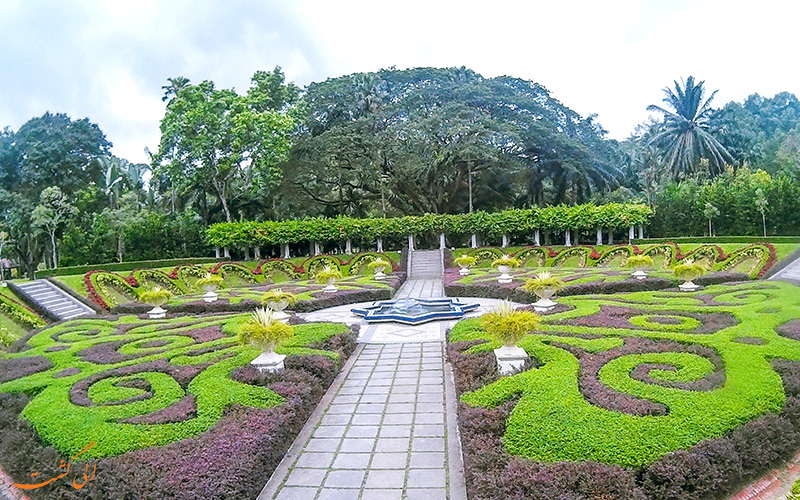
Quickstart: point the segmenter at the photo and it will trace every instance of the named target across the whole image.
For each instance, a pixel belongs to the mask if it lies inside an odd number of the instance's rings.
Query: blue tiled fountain
[[[441,298],[428,299],[402,298],[396,300],[375,302],[372,306],[352,309],[353,314],[363,317],[367,323],[380,322],[392,322],[415,325],[431,321],[461,319],[466,313],[480,307],[477,303],[470,304],[461,302],[459,299]]]

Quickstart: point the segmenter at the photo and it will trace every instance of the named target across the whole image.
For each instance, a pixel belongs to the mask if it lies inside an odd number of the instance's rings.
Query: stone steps
[[[440,278],[443,274],[441,255],[440,250],[429,250],[427,251],[413,251],[411,257],[411,261],[410,278],[414,279],[435,278]]]
[[[55,317],[60,320],[67,320],[85,316],[91,316],[96,314],[95,311],[46,280],[37,280],[32,282],[17,285],[20,289]]]

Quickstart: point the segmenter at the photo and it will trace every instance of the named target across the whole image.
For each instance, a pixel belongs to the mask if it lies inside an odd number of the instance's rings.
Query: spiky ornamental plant
[[[142,292],[139,297],[141,301],[152,305],[156,307],[160,307],[172,297],[172,293],[168,290],[157,286],[149,290]]]
[[[510,268],[514,268],[520,266],[520,260],[507,254],[503,254],[500,258],[495,259],[492,263],[493,267],[505,266]]]
[[[548,292],[552,295],[563,289],[565,287],[565,283],[560,278],[553,276],[551,272],[547,271],[542,271],[535,276],[534,278],[527,280],[523,287],[526,290],[539,296],[543,296],[544,292]]]
[[[197,280],[196,285],[201,288],[207,291],[213,291],[220,287],[222,287],[225,283],[224,279],[221,276],[209,273],[206,273],[203,277]]]
[[[317,273],[316,279],[319,284],[327,284],[335,281],[342,278],[341,270],[330,265],[328,265]]]
[[[500,303],[493,311],[482,316],[480,320],[482,328],[504,346],[514,346],[523,338],[537,327],[541,319],[539,315],[529,311],[522,311],[516,310],[510,301],[507,300]]]
[[[476,266],[477,261],[474,257],[467,255],[462,255],[454,260],[454,264],[460,267],[465,267],[467,268]]]
[[[251,345],[259,348],[265,352],[272,352],[282,342],[291,338],[294,332],[292,327],[275,319],[271,310],[261,308],[257,308],[252,314],[250,319],[239,327],[237,339],[239,343],[246,346]]]
[[[391,264],[383,258],[379,257],[374,260],[368,264],[368,268],[372,270],[372,271],[376,273],[382,273],[385,269],[390,268]]]
[[[653,266],[653,260],[650,256],[641,254],[634,254],[629,257],[626,261],[625,266],[636,270],[640,270],[647,269]]]
[[[268,291],[263,294],[261,298],[261,304],[267,305],[270,303],[275,303],[286,302],[288,306],[294,304],[297,300],[297,296],[291,292],[285,291],[280,288],[276,288]]]
[[[702,263],[691,260],[686,260],[688,261],[676,265],[673,270],[675,276],[687,282],[689,282],[698,277],[702,276],[707,270],[706,266]]]

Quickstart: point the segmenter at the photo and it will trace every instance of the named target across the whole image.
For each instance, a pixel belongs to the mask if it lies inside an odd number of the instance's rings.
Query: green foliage
[[[205,275],[196,281],[196,286],[200,288],[210,287],[212,290],[220,287],[225,285],[225,281],[222,277],[217,274],[206,273]]]
[[[163,304],[169,300],[172,296],[172,292],[167,289],[159,287],[153,287],[152,289],[146,290],[142,292],[139,296],[142,302],[151,304],[155,306],[159,306]]]
[[[513,268],[520,266],[520,260],[507,254],[503,254],[502,256],[492,261],[492,267],[505,266]]]
[[[0,347],[9,346],[19,338],[10,332],[6,327],[0,327]]]
[[[786,500],[800,500],[800,479],[796,480],[786,498]]]
[[[0,384],[0,392],[27,393],[32,398],[21,414],[47,445],[55,447],[63,456],[73,456],[84,448],[89,441],[97,444],[85,453],[86,458],[108,457],[152,446],[163,446],[205,432],[222,418],[227,408],[234,406],[269,408],[282,403],[284,399],[269,388],[238,382],[232,376],[235,369],[246,365],[260,353],[258,348],[237,346],[235,336],[240,325],[249,321],[249,313],[211,317],[184,317],[167,320],[138,320],[134,315],[111,319],[81,319],[61,323],[37,333],[28,341],[29,349],[20,353],[2,355],[3,361],[13,360],[24,363],[27,359],[46,358],[53,366],[42,371],[16,377]],[[277,349],[283,354],[322,355],[338,360],[338,352],[313,348],[332,336],[349,330],[345,325],[332,323],[310,323],[296,326],[294,336]],[[192,397],[197,408],[173,421],[156,423],[126,422],[131,418],[149,416],[177,404],[183,397]],[[78,354],[90,348],[102,349],[105,343],[108,352],[118,351],[126,356],[90,361]],[[72,399],[71,395],[81,383],[87,388],[83,404]],[[191,336],[195,333],[219,332],[219,338],[202,341]],[[196,374],[180,383],[180,366],[190,367]],[[64,369],[80,367],[79,373],[67,376],[53,377]],[[139,388],[146,382],[152,389],[144,396]],[[53,346],[68,348],[54,351]]]
[[[626,260],[625,265],[627,267],[637,269],[637,270],[650,268],[654,265],[653,259],[651,256],[644,254],[633,254]]]
[[[480,323],[483,329],[498,342],[505,346],[514,346],[527,335],[536,328],[541,319],[538,314],[528,311],[515,310],[514,306],[508,301],[503,301],[491,312],[484,315],[480,318]]]
[[[379,257],[374,260],[367,265],[372,270],[376,272],[382,272],[388,268],[390,268],[390,263],[384,259]]]
[[[270,302],[286,302],[290,305],[294,304],[297,300],[297,296],[291,292],[285,291],[280,288],[275,288],[270,290],[269,290],[262,295],[261,300],[261,304],[267,304]]]
[[[565,287],[564,281],[557,277],[552,275],[549,271],[543,271],[539,273],[532,279],[527,280],[523,286],[524,289],[537,295],[548,290],[555,294],[557,293]]]
[[[700,262],[692,260],[688,260],[676,265],[673,270],[675,276],[686,281],[690,281],[705,274],[707,270],[707,266]]]
[[[34,312],[15,300],[13,300],[4,294],[0,293],[0,314],[1,314],[15,323],[26,329],[32,329],[44,327],[46,325],[45,321]]]
[[[390,218],[357,219],[348,217],[297,219],[289,219],[281,221],[248,221],[214,224],[207,229],[206,236],[210,245],[222,247],[243,247],[275,245],[308,241],[342,241],[347,238],[373,241],[377,238],[401,237],[410,234],[423,234],[438,232],[459,235],[474,233],[497,234],[497,220],[503,221],[505,233],[514,234],[529,234],[537,228],[559,231],[578,229],[592,230],[598,227],[623,228],[645,223],[654,214],[648,206],[639,204],[609,204],[597,206],[593,205],[563,206],[523,209],[511,209],[495,213],[476,212],[469,214],[431,214]]]
[[[624,294],[624,308],[641,310],[641,314],[632,318],[626,327],[602,308],[620,307],[619,296],[566,297],[561,301],[575,309],[544,316],[535,333],[520,340],[520,346],[539,361],[538,367],[501,379],[461,396],[469,406],[496,407],[515,397],[519,399],[507,420],[502,442],[511,454],[546,463],[592,460],[629,467],[641,467],[670,452],[688,448],[704,440],[725,435],[742,424],[768,413],[779,413],[786,399],[781,378],[771,364],[776,358],[800,362],[800,342],[778,334],[776,328],[800,317],[800,306],[795,287],[788,283],[762,283],[708,286],[700,295],[650,291]],[[589,388],[579,380],[587,375],[574,351],[563,347],[566,343],[592,354],[622,347],[622,340],[640,338],[674,347],[674,351],[644,343],[607,358],[597,374],[598,387],[608,387],[616,393],[600,396],[623,405],[615,409],[587,399]],[[494,339],[478,320],[462,320],[450,332],[448,342]],[[634,412],[626,405],[627,398],[651,401],[668,409],[665,414],[647,415]],[[710,315],[728,314],[737,319],[733,324],[714,326]],[[478,344],[466,353],[486,351],[497,345],[490,343]],[[742,337],[762,338],[763,344],[747,344],[736,341]],[[649,380],[637,375],[640,367],[645,367]],[[720,355],[715,363],[711,353]]]
[[[477,262],[476,258],[468,255],[463,255],[454,259],[454,264],[460,267],[467,267],[467,268],[475,266]]]
[[[268,309],[259,308],[254,311],[249,321],[239,327],[237,339],[241,345],[253,345],[265,352],[272,351],[283,342],[289,340],[293,335],[293,328],[289,325],[274,319],[272,311]]]
[[[318,283],[322,284],[326,284],[332,281],[335,281],[342,278],[342,274],[339,269],[331,266],[327,266],[317,273],[315,278]]]

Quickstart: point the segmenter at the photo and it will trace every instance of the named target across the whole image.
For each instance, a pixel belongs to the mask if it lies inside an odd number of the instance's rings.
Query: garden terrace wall
[[[171,267],[181,265],[216,263],[224,259],[203,257],[201,258],[187,258],[143,261],[136,261],[76,266],[62,267],[52,269],[38,270],[35,274],[37,279],[47,277],[64,276],[84,274],[92,270],[101,269],[108,271],[128,271],[136,269]]]
[[[568,233],[574,230],[626,229],[645,224],[652,215],[652,210],[645,204],[608,204],[600,205],[556,206],[552,207],[508,210],[494,213],[478,212],[467,214],[430,214],[392,218],[361,219],[346,217],[254,222],[248,221],[215,224],[208,228],[206,234],[209,243],[217,247],[248,248],[304,242],[359,240],[376,242],[383,238],[425,234],[447,234],[456,235],[479,234],[493,236],[516,234],[528,235],[544,231],[560,233]]]

